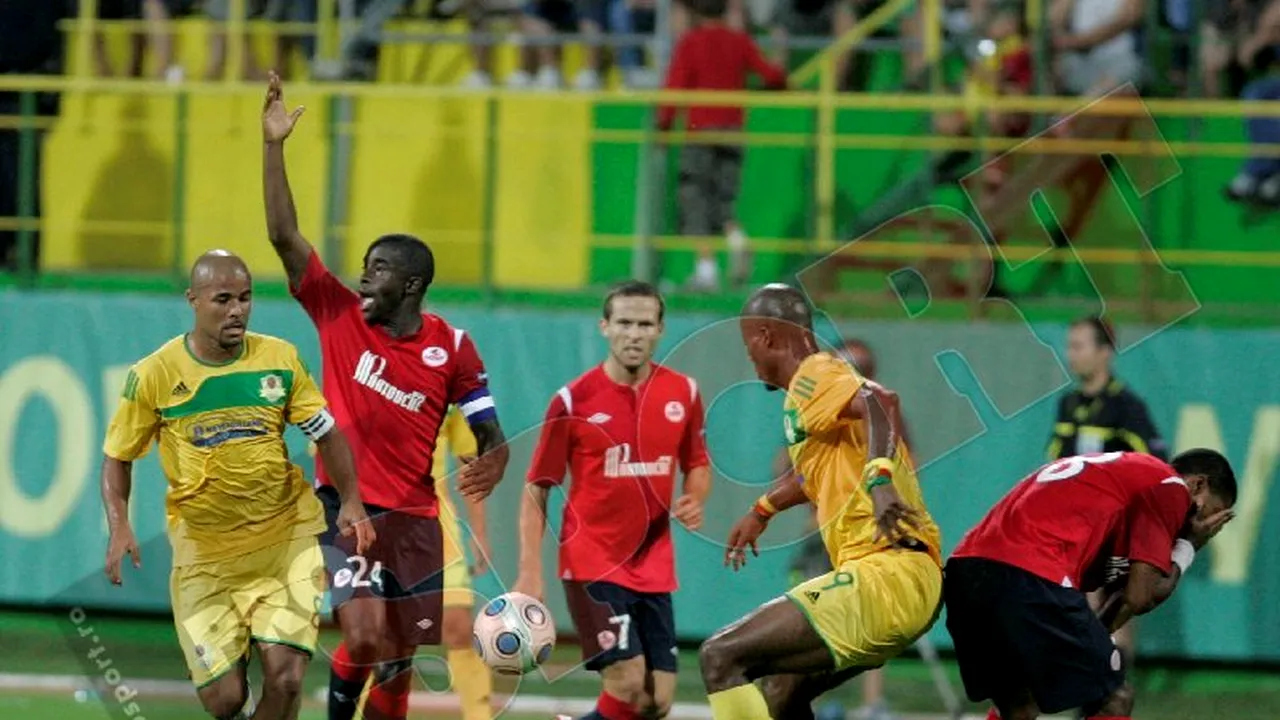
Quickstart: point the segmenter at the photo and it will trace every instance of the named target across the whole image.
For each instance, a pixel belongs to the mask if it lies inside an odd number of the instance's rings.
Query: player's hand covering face
[[[263,130],[264,142],[282,142],[289,136],[297,121],[306,109],[301,105],[291,112],[287,111],[284,104],[281,79],[272,71],[269,77],[269,85],[264,104],[263,117]]]
[[[632,297],[620,296],[611,301],[609,319],[601,319],[601,330],[608,342],[611,355],[624,367],[631,371],[641,368],[650,361],[663,330],[663,324],[660,318],[660,304],[656,298],[641,296]]]

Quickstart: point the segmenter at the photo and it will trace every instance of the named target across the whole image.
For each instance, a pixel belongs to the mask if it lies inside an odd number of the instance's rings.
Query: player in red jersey
[[[663,329],[664,303],[658,292],[648,283],[628,282],[613,289],[605,299],[600,327],[610,347],[606,360],[560,389],[551,399],[529,472],[520,518],[521,538],[520,572],[514,590],[542,598],[543,586],[540,549],[550,489],[562,482],[567,466],[571,478],[559,545],[559,572],[587,668],[602,674],[603,690],[589,720],[628,720],[641,717],[663,717],[670,708],[676,680],[676,640],[671,594],[677,588],[670,514],[690,529],[698,529],[712,481],[703,431],[704,411],[695,380],[651,361]],[[681,496],[671,505],[677,467],[685,474]]]
[[[1178,455],[1169,464],[1146,454],[1119,452],[1068,457],[1044,467],[1020,482],[963,538],[945,567],[944,586],[947,621],[967,694],[974,702],[991,699],[995,707],[988,718],[1025,720],[1078,707],[1088,718],[1128,718],[1133,705],[1121,656],[1110,635],[1132,616],[1149,612],[1171,594],[1196,553],[1230,519],[1237,492],[1235,476],[1226,458],[1213,450],[1196,449]],[[1114,551],[1125,554],[1130,568],[1126,582],[1096,617],[1084,594],[1102,586]]]
[[[323,364],[323,389],[339,426],[350,440],[362,496],[380,538],[362,555],[331,530],[325,542],[332,577],[331,596],[344,639],[333,655],[329,705],[329,720],[351,720],[371,669],[378,666],[364,711],[365,720],[406,717],[411,680],[409,669],[416,646],[439,644],[442,621],[443,540],[431,471],[437,435],[450,403],[460,407],[478,443],[479,456],[460,471],[459,489],[468,499],[483,500],[502,477],[508,454],[483,365],[470,336],[435,315],[423,312],[422,305],[435,271],[430,248],[412,235],[387,235],[376,240],[367,250],[358,292],[349,289],[327,269],[299,229],[284,164],[283,145],[303,109],[285,110],[279,78],[272,75],[264,109],[264,189],[269,237],[287,271],[291,291],[312,319],[320,336]],[[326,469],[318,462],[318,494],[333,515],[335,495]]]

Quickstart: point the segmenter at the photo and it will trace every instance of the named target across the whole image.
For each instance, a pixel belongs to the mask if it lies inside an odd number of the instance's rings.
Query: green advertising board
[[[153,453],[137,464],[131,512],[143,552],[141,569],[127,568],[123,587],[111,587],[102,572],[106,535],[98,485],[102,437],[130,364],[189,327],[190,310],[181,299],[146,296],[13,292],[0,301],[0,545],[0,603],[168,611],[168,550],[164,534],[164,482]],[[1266,551],[1263,539],[1280,531],[1280,507],[1268,502],[1280,455],[1280,367],[1266,360],[1280,352],[1280,332],[1124,328],[1117,372],[1147,400],[1157,423],[1174,449],[1208,445],[1226,451],[1242,480],[1239,515],[1203,554],[1172,599],[1140,623],[1143,655],[1240,660],[1280,660],[1280,611],[1270,599],[1280,590],[1280,560]],[[1061,350],[1065,328],[1059,325],[947,324],[905,318],[896,322],[857,323],[844,330],[870,342],[879,356],[880,380],[900,392],[920,464],[925,495],[949,549],[1011,485],[1042,463],[1056,402],[1068,381]],[[754,381],[733,319],[682,315],[668,318],[661,358],[697,379],[708,411],[707,436],[716,475],[705,526],[697,533],[675,530],[680,589],[676,597],[677,623],[684,639],[701,638],[787,588],[790,565],[809,520],[798,508],[772,525],[760,556],[736,574],[722,566],[722,542],[732,524],[771,479],[771,464],[783,441],[779,397]],[[522,480],[546,405],[558,387],[601,360],[604,350],[594,313],[447,307],[434,309],[473,335],[485,359],[502,421],[512,441],[512,466],[488,506],[494,571],[477,582],[478,591],[492,596],[516,576],[517,516]],[[322,366],[316,334],[304,313],[288,301],[259,301],[251,327],[295,342],[314,371]],[[300,432],[290,430],[291,454],[309,473],[313,465]],[[562,628],[570,626],[561,594],[551,585],[547,597]],[[549,583],[555,568],[554,539],[548,538],[543,550]],[[940,622],[931,635],[944,648],[950,641]],[[824,325],[827,340],[840,334]]]

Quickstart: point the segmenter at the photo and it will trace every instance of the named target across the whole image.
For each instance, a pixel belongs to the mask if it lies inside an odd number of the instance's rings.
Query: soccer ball
[[[485,605],[475,619],[473,630],[473,641],[476,652],[491,669],[502,675],[523,675],[538,667],[549,658],[555,644],[556,632],[550,612],[542,602],[522,593],[510,592],[494,598]]]

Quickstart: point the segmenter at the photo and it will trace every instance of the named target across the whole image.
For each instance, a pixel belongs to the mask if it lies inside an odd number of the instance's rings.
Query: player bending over
[[[1110,635],[1133,615],[1149,612],[1169,596],[1199,550],[1230,520],[1237,491],[1235,476],[1227,460],[1216,451],[1200,449],[1183,452],[1168,464],[1147,454],[1117,452],[1069,457],[1046,466],[1019,482],[959,544],[946,565],[944,595],[948,610],[947,623],[968,697],[975,702],[991,700],[995,706],[987,717],[1022,720],[1078,708],[1089,718],[1129,718],[1133,703],[1122,658]],[[1105,602],[1096,617],[1084,593],[1103,587],[1112,558],[1129,561],[1128,578],[1116,596]]]
[[[337,424],[350,436],[361,490],[381,539],[362,554],[332,532],[338,503],[326,464],[318,463],[319,494],[331,520],[326,543],[337,548],[328,559],[333,576],[332,601],[344,637],[332,659],[329,704],[329,720],[351,720],[371,669],[378,664],[374,684],[364,708],[365,720],[405,718],[412,678],[409,671],[416,646],[441,643],[444,545],[432,472],[437,435],[449,405],[459,406],[478,443],[478,457],[459,471],[459,489],[470,501],[485,499],[502,477],[508,454],[483,364],[469,335],[421,308],[435,271],[432,253],[423,242],[407,234],[378,237],[367,250],[358,293],[347,288],[325,266],[299,230],[284,164],[283,145],[302,111],[286,112],[279,78],[272,75],[264,108],[264,190],[269,237],[287,272],[291,291],[314,322],[320,338],[325,394],[332,402]]]
[[[172,339],[131,368],[104,443],[102,494],[110,529],[105,571],[115,585],[122,584],[121,563],[126,553],[140,566],[139,546],[127,519],[134,461],[145,455],[154,439],[158,444],[162,471],[168,481],[167,522],[173,553],[170,593],[177,635],[202,706],[214,718],[297,719],[302,678],[317,641],[320,605],[324,590],[324,562],[316,536],[325,528],[324,511],[298,468],[290,463],[283,435],[287,423],[296,425],[316,443],[340,496],[336,525],[362,549],[376,541],[359,496],[350,450],[295,347],[281,339],[247,332],[252,300],[251,277],[241,258],[219,250],[203,255],[193,266],[187,298],[196,316],[193,331]],[[264,684],[261,704],[253,711],[245,671],[251,644],[257,646],[263,667]]]
[[[760,379],[772,389],[786,388],[783,426],[796,476],[777,485],[732,529],[725,562],[741,568],[748,545],[755,553],[757,540],[775,513],[812,500],[834,571],[805,582],[713,635],[701,646],[701,669],[715,720],[812,719],[812,700],[864,670],[879,667],[915,642],[933,623],[940,608],[942,579],[939,530],[926,511],[909,453],[900,438],[895,395],[861,377],[850,364],[816,347],[809,304],[799,291],[777,283],[758,290],[747,302],[740,321],[744,344]],[[752,682],[764,678],[760,689]]]
[[[600,328],[609,345],[606,360],[561,388],[551,400],[529,471],[520,517],[521,539],[520,571],[514,589],[540,598],[544,597],[540,551],[550,488],[561,483],[567,466],[571,479],[559,545],[559,573],[587,668],[602,674],[603,690],[588,720],[628,720],[641,717],[664,717],[670,709],[676,681],[677,649],[671,595],[677,586],[669,515],[693,530],[699,528],[712,481],[703,433],[704,411],[695,380],[650,360],[663,331],[664,301],[648,283],[628,282],[613,289],[605,298]],[[684,475],[682,494],[671,508],[677,462]]]

